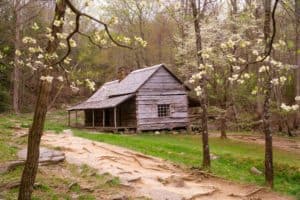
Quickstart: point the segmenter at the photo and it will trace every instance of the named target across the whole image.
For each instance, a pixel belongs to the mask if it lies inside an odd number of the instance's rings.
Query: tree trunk
[[[210,154],[209,145],[208,130],[208,126],[207,107],[208,104],[207,99],[207,91],[206,84],[203,79],[201,84],[200,82],[201,88],[203,88],[203,95],[201,103],[202,112],[201,117],[201,123],[202,137],[203,159],[202,164],[203,168],[210,168]]]
[[[263,108],[264,106],[263,115],[263,131],[265,135],[265,179],[267,184],[272,188],[273,188],[273,159],[272,140],[272,136],[270,126],[270,115],[269,108],[271,92],[271,87],[272,87],[270,82],[271,80],[269,77],[266,84],[264,102]]]
[[[13,78],[13,109],[16,114],[18,114],[20,111],[19,107],[20,93],[20,68],[18,60],[19,60],[19,56],[15,53],[14,57],[14,61]],[[15,35],[14,44],[15,50],[19,50],[20,49],[21,37],[21,11],[17,9],[19,9],[21,2],[15,2],[14,8],[15,22]]]
[[[220,121],[220,125],[221,139],[227,139],[226,128],[227,127],[226,124],[226,112],[223,114],[222,115]]]
[[[296,25],[296,42],[295,40],[296,46],[296,52],[295,50],[296,56],[296,64],[298,67],[296,70],[295,76],[296,80],[296,96],[300,96],[300,0],[295,0],[295,7]],[[295,124],[299,124],[300,122],[300,109],[297,113],[297,117],[296,122],[297,120],[299,122]],[[297,101],[298,105],[300,106],[300,101]]]
[[[39,156],[39,148],[42,134],[44,126],[45,119],[47,111],[47,105],[50,92],[51,88],[51,83],[44,81],[40,81],[39,92],[37,100],[32,127],[30,128],[28,140],[27,154],[27,158],[25,164],[25,166],[23,171],[18,200],[31,200],[31,195],[33,191],[33,187],[37,173]]]
[[[22,175],[21,183],[19,193],[18,200],[30,200],[37,172],[38,167],[39,151],[40,143],[44,127],[45,120],[47,112],[48,102],[52,84],[47,81],[40,81],[39,86],[38,97],[36,102],[34,116],[32,125],[29,131],[27,153],[27,157]],[[57,49],[59,41],[58,42],[57,33],[62,33],[62,25],[58,27],[53,25],[52,26],[52,35],[55,39],[53,41],[49,41],[46,49],[48,54],[54,53]],[[65,0],[56,1],[55,16],[54,14],[53,24],[56,19],[63,19],[65,14],[66,6]],[[45,76],[50,75],[46,68],[41,75]],[[51,66],[51,63],[48,65]]]
[[[271,77],[270,73],[268,73],[266,79],[264,90],[265,92],[264,96],[263,113],[263,131],[265,135],[265,178],[267,185],[273,188],[273,157],[272,140],[272,136],[270,126],[270,110],[269,112],[271,94],[272,86],[271,81],[272,77]],[[266,50],[267,48],[269,43],[271,28],[270,29],[271,19],[271,0],[265,0],[264,3],[265,14],[264,25],[264,35],[266,46]]]
[[[207,97],[207,89],[206,85],[207,85],[206,81],[203,77],[200,81],[200,87],[202,88],[203,92],[203,93],[200,99],[202,111],[201,116],[201,125],[202,139],[203,157],[202,166],[205,168],[210,168],[210,155],[208,138],[207,111],[207,104],[208,106]],[[192,11],[194,23],[194,27],[196,39],[197,62],[198,68],[202,62],[203,64],[203,60],[201,52],[202,48],[201,34],[200,29],[200,16],[199,9],[197,9],[197,5],[195,0],[190,0]]]

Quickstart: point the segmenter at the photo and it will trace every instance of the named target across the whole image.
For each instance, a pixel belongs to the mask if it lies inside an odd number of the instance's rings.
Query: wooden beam
[[[116,129],[117,125],[117,107],[114,107],[114,126]]]
[[[105,109],[101,110],[103,111],[102,114],[103,114],[102,118],[103,118],[102,122],[102,126],[105,127]]]
[[[71,112],[72,111],[68,111],[68,125],[70,128],[71,122],[69,121],[71,121],[70,117],[71,118],[70,114]]]
[[[94,129],[95,126],[95,119],[94,108],[92,111],[92,125]]]

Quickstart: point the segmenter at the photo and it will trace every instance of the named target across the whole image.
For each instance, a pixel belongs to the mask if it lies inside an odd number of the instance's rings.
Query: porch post
[[[68,111],[68,125],[70,128],[70,112],[72,111]]]
[[[114,125],[116,129],[117,127],[117,107],[114,107]]]
[[[77,128],[78,123],[78,119],[77,110],[75,112],[76,123],[75,125]]]
[[[95,126],[95,120],[94,109],[92,109],[92,123],[93,129]]]
[[[102,116],[103,114],[102,118],[103,118],[102,122],[102,126],[105,127],[105,109],[102,110]]]

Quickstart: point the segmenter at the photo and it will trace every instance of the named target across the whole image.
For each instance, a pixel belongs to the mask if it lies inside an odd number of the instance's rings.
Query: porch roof
[[[70,108],[66,110],[70,111],[77,110],[95,109],[99,109],[110,108],[115,107],[132,97],[135,95],[133,94],[127,94],[129,95],[124,95],[101,100],[99,101],[86,101]]]

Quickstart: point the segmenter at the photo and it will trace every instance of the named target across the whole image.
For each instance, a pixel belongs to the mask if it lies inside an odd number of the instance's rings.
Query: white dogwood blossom
[[[286,112],[297,111],[299,109],[299,105],[296,104],[291,106],[287,105],[284,103],[282,103],[280,107],[282,107],[280,108]]]
[[[15,53],[17,56],[21,56],[21,52],[18,48],[17,50],[16,48]]]
[[[95,82],[92,81],[88,79],[85,79],[87,86],[90,90],[94,91],[95,89]]]
[[[25,36],[24,38],[23,36],[22,42],[25,44],[36,44],[37,41],[35,41],[37,40],[31,37]]]
[[[264,72],[269,71],[269,66],[266,66],[264,65],[259,68],[259,73],[263,73]]]
[[[31,28],[36,31],[39,30],[39,27],[37,23],[35,22],[34,22]]]
[[[197,96],[201,96],[203,92],[202,88],[199,86],[198,86],[194,89],[195,91]]]
[[[74,48],[75,47],[77,46],[76,41],[72,39],[70,39],[69,43],[70,41],[70,46]]]
[[[62,76],[58,76],[56,79],[61,82],[63,82],[63,80],[64,80]]]
[[[42,76],[41,75],[40,80],[49,82],[50,84],[53,80],[53,77],[51,76]]]
[[[274,85],[279,85],[279,79],[277,78],[275,78],[271,80],[271,84]]]

